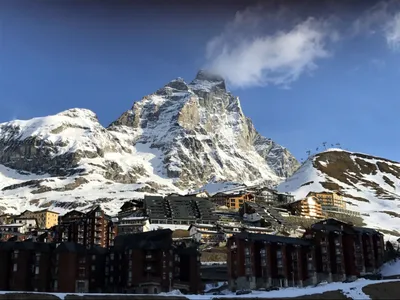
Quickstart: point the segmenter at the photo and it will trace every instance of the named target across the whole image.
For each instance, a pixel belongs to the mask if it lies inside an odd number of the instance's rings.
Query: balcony
[[[145,269],[144,267],[146,273],[152,273],[156,271],[156,268],[152,265],[147,265],[146,267],[145,265]]]
[[[153,261],[157,259],[157,256],[153,254],[149,253],[145,255],[145,259],[148,261]]]

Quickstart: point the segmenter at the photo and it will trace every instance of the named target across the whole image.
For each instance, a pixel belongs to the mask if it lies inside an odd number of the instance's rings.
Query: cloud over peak
[[[339,41],[367,34],[379,34],[391,51],[400,51],[400,2],[394,1],[365,2],[352,6],[336,5],[337,2],[321,1],[318,8],[313,1],[308,7],[293,3],[289,6],[277,2],[249,7],[243,11],[237,12],[233,20],[226,25],[222,33],[209,40],[206,47],[206,68],[223,76],[232,88],[242,88],[273,85],[287,87],[301,76],[305,74],[309,74],[317,68],[321,61],[334,55],[335,44]]]
[[[327,45],[337,39],[338,35],[329,25],[328,21],[311,17],[301,18],[293,18],[292,12],[283,7],[271,14],[262,5],[246,9],[244,12],[238,12],[232,22],[228,24],[223,32],[209,41],[206,49],[207,67],[215,72],[220,74],[234,87],[244,88],[251,86],[258,86],[275,85],[286,86],[296,80],[304,73],[309,72],[317,68],[317,60],[331,56]],[[281,24],[291,19],[295,20],[290,24]]]

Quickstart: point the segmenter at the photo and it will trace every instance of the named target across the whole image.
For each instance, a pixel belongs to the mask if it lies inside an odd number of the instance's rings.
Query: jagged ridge
[[[0,202],[0,210],[21,210],[31,206],[60,206],[89,205],[90,201],[107,198],[101,204],[110,211],[127,196],[126,190],[129,185],[129,197],[140,197],[146,192],[182,192],[187,189],[197,188],[208,182],[225,180],[244,183],[262,182],[274,185],[293,173],[299,163],[285,148],[262,136],[256,131],[250,119],[244,116],[239,99],[227,91],[223,78],[202,70],[191,83],[187,84],[181,77],[168,83],[164,87],[134,103],[133,107],[106,128],[101,125],[93,112],[85,109],[73,109],[51,116],[23,121],[16,121],[0,124],[0,164],[5,165],[1,188],[7,187]],[[34,185],[23,185],[24,181],[43,179]],[[30,173],[25,175],[16,174],[12,169]],[[18,197],[18,201],[10,206],[10,200]],[[83,191],[93,191],[84,196]],[[102,193],[93,192],[94,188]],[[15,185],[15,190],[9,187]]]

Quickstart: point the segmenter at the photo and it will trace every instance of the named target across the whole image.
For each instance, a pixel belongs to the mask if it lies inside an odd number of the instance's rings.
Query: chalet
[[[43,210],[34,211],[26,210],[22,213],[20,214],[19,218],[32,219],[36,219],[37,227],[43,229],[47,229],[57,225],[58,223],[58,219],[59,215],[57,212],[51,211],[47,209],[43,209]]]
[[[197,242],[202,243],[218,243],[224,241],[224,233],[221,231],[217,225],[207,224],[193,224],[187,229],[189,230],[189,234],[192,238],[194,240]]]
[[[344,209],[346,209],[346,204],[341,193],[337,191],[333,192],[328,192],[324,191],[322,192],[309,192],[306,197],[316,197],[320,203],[322,207],[323,210],[328,209],[331,207],[336,207]]]
[[[255,202],[255,198],[254,194],[240,191],[241,192],[227,194],[223,192],[217,193],[210,198],[210,200],[218,206],[224,206],[228,208],[228,209],[237,210],[246,202]]]
[[[290,212],[294,215],[295,215],[307,218],[323,218],[324,216],[321,205],[316,197],[312,196],[310,196],[305,199],[297,201],[290,203],[286,206]]]
[[[13,223],[13,218],[14,216],[10,214],[3,214],[1,215],[0,216],[0,225],[4,224],[8,224]]]
[[[143,201],[141,200],[131,200],[126,202],[121,206],[119,214],[118,215],[126,213],[131,213],[135,211],[141,210],[143,207]]]
[[[117,228],[118,235],[125,234],[137,233],[145,231],[144,230],[144,229],[148,223],[148,217],[146,216],[141,212],[132,212],[128,214],[125,214],[123,217],[120,213],[119,218],[116,218],[116,220],[112,221],[116,224]]]

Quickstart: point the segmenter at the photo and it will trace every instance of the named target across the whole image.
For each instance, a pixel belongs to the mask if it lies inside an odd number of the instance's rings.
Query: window
[[[92,255],[92,260],[96,260],[96,255]]]
[[[91,268],[92,271],[95,271],[95,265],[92,265]]]
[[[54,290],[56,291],[58,288],[58,281],[56,280],[54,280],[53,285]]]
[[[283,268],[283,264],[281,259],[280,258],[277,262],[277,267],[279,268]]]
[[[35,268],[35,275],[38,275],[39,273],[39,268],[37,265]]]
[[[14,250],[13,255],[14,259],[17,259],[18,258],[19,250]]]
[[[308,263],[307,266],[308,271],[314,270],[313,269],[313,264],[312,263]]]
[[[13,272],[16,272],[17,270],[17,265],[15,262],[13,265]]]

